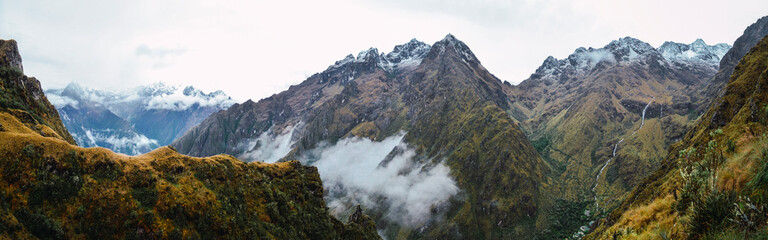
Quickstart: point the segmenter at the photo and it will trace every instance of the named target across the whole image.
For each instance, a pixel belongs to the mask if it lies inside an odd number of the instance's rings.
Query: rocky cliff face
[[[300,160],[304,163],[317,166],[329,192],[327,199],[338,216],[348,215],[356,204],[362,204],[376,220],[383,235],[388,237],[433,238],[491,238],[520,237],[534,232],[540,197],[538,188],[548,170],[524,134],[506,113],[510,107],[502,82],[487,71],[468,47],[451,34],[431,46],[415,40],[395,47],[391,53],[382,54],[373,48],[361,52],[355,57],[351,55],[286,91],[256,102],[248,101],[213,115],[172,144],[182,152],[203,156],[223,152],[258,161]]]
[[[195,158],[179,154],[172,147],[164,147],[143,155],[131,157],[101,148],[82,148],[76,146],[37,82],[22,75],[16,66],[7,61],[0,64],[0,97],[0,210],[0,238],[20,239],[35,238],[67,239],[80,238],[104,239],[123,238],[132,239],[183,238],[340,239],[380,239],[375,228],[375,223],[358,208],[345,225],[331,216],[323,198],[324,190],[316,168],[304,166],[295,161],[276,164],[246,163],[224,154],[206,158]],[[9,44],[15,49],[15,41],[0,41],[0,49],[18,56],[17,50],[7,51]]]

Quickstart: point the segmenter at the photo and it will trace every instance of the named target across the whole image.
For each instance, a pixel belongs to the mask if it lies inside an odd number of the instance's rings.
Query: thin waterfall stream
[[[605,169],[616,156],[619,144],[620,144],[625,140],[622,137],[614,146],[611,158],[607,160],[605,164],[601,168],[595,179],[595,183],[591,190],[593,193],[594,198],[596,207],[595,210],[596,215],[599,211],[599,203],[597,194],[596,189],[599,184],[599,180]],[[589,226],[595,222],[593,220],[588,224],[580,227],[579,231],[578,231],[572,235],[572,238],[581,239],[589,230]],[[643,109],[641,115],[641,124],[637,130],[633,131],[632,135],[636,134],[636,132],[640,130],[644,126],[645,116],[647,110],[651,104],[655,100],[654,96]],[[585,211],[585,215],[589,215],[589,211]],[[659,117],[661,118],[661,112]]]

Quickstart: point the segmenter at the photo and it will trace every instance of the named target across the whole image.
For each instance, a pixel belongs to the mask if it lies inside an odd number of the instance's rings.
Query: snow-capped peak
[[[361,51],[357,56],[357,60],[356,58],[355,62],[367,62],[376,61],[379,56],[378,49],[376,48],[371,47],[371,48]]]
[[[554,78],[565,79],[572,75],[588,72],[601,64],[607,64],[611,65],[618,64],[627,64],[637,62],[644,62],[652,59],[656,59],[660,58],[659,53],[649,44],[635,38],[629,37],[625,37],[617,40],[613,40],[602,48],[589,48],[579,47],[565,59],[559,60],[551,56],[547,58],[531,77],[534,78],[541,78],[549,76]]]
[[[456,52],[464,61],[471,62],[479,62],[479,61],[472,52],[466,44],[459,40],[453,35],[449,33],[445,36],[446,37],[434,45],[437,46],[440,53],[444,52],[447,48],[453,48]]]
[[[621,61],[625,61],[637,59],[639,57],[651,52],[655,52],[655,49],[649,44],[640,40],[630,37],[625,37],[618,40],[613,41],[603,48],[611,52],[614,56],[616,60]]]
[[[388,71],[392,71],[395,67],[400,68],[414,67],[419,65],[424,57],[429,53],[431,46],[414,38],[407,43],[395,46],[391,53],[382,53],[381,56],[379,66]]]
[[[661,45],[658,50],[667,61],[681,64],[698,63],[702,63],[711,65],[717,67],[720,61],[725,54],[731,47],[730,45],[722,43],[714,45],[708,45],[701,39],[696,39],[692,44],[685,44],[668,41]]]
[[[166,94],[171,94],[175,92],[178,88],[177,86],[167,84],[163,82],[157,82],[148,85],[142,86],[137,87],[136,90],[139,94],[139,95],[146,96],[154,96]]]
[[[695,64],[717,70],[720,60],[731,47],[727,44],[708,45],[700,38],[689,44],[684,44],[672,42],[666,42],[657,49],[645,42],[631,37],[625,37],[611,42],[604,47],[596,49],[579,47],[565,59],[559,60],[551,56],[547,58],[530,78],[538,78],[567,79],[574,75],[590,71],[600,64],[624,64],[639,63],[648,64],[657,62],[662,65],[674,67]]]
[[[398,63],[408,59],[423,59],[430,50],[430,45],[429,45],[414,38],[407,43],[400,45],[395,46],[392,52],[386,54],[382,54],[382,56],[387,62],[394,63]]]
[[[210,93],[206,93],[191,86],[183,87],[162,83],[156,83],[138,87],[125,91],[117,92],[91,89],[82,87],[75,83],[70,83],[65,89],[49,89],[45,91],[49,99],[54,99],[54,105],[61,108],[67,105],[77,108],[79,104],[100,104],[108,108],[117,114],[122,116],[126,112],[133,112],[134,110],[121,109],[125,106],[135,106],[147,109],[163,109],[181,111],[186,109],[195,105],[202,107],[213,107],[221,109],[225,109],[236,102],[221,91],[215,91]]]
[[[351,62],[355,61],[355,57],[351,54],[349,54],[343,59],[335,62],[335,64],[330,67],[332,67],[336,66],[336,67],[344,65],[350,62]]]
[[[335,64],[328,67],[328,69],[332,69],[339,68],[348,64],[355,63],[370,63],[375,62],[377,66],[387,71],[391,71],[396,68],[401,69],[403,68],[417,66],[429,51],[431,46],[414,38],[407,43],[395,46],[392,52],[379,54],[378,49],[376,48],[371,48],[362,51],[357,54],[357,57],[351,54],[347,55],[344,59],[335,62]]]

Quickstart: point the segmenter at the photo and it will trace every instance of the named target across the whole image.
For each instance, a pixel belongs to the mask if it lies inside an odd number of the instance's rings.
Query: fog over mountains
[[[187,130],[200,122],[212,113],[229,107],[235,101],[220,91],[205,93],[191,86],[182,88],[159,83],[118,92],[97,90],[83,87],[75,83],[71,83],[64,89],[47,89],[46,93],[52,104],[57,107],[64,123],[79,145],[86,147],[103,147],[111,149],[117,152],[135,155],[148,152],[158,147],[168,145],[174,139],[179,137]]]

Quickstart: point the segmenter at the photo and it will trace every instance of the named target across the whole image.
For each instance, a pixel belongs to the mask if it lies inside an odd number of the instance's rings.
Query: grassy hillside
[[[656,239],[666,237],[674,239],[688,238],[727,239],[768,238],[766,223],[768,215],[768,138],[766,125],[768,118],[768,38],[763,38],[737,65],[720,98],[714,101],[707,112],[702,117],[700,123],[687,133],[684,140],[672,146],[660,169],[649,176],[611,213],[587,239]]]

